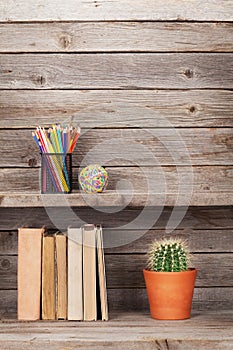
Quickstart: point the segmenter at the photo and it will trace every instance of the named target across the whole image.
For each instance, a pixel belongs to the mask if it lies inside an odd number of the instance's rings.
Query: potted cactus
[[[185,241],[181,239],[169,239],[156,240],[152,244],[148,252],[148,259],[147,268],[143,270],[150,307],[151,317],[157,319],[176,320],[189,318],[191,310],[192,300],[197,270],[189,267],[191,256]]]

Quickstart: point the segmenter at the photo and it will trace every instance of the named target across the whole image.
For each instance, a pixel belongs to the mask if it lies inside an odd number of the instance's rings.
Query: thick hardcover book
[[[54,235],[50,235],[44,234],[42,244],[42,320],[54,320],[56,317],[56,303],[55,280],[55,242]]]
[[[83,226],[83,285],[84,307],[84,320],[88,321],[97,320],[97,312],[96,289],[96,232],[94,224],[87,224]]]
[[[68,320],[83,320],[83,287],[82,264],[82,228],[74,228],[68,227],[68,240],[67,244],[68,264],[68,312],[67,316]]]
[[[41,281],[41,245],[42,239],[43,229],[23,228],[18,228],[18,274],[17,278],[18,290],[18,320],[36,320],[40,319],[40,313]]]
[[[102,229],[101,225],[97,225],[96,230],[96,241],[97,247],[98,267],[98,276],[99,286],[100,298],[101,312],[101,316],[102,320],[108,320],[108,315],[107,294],[106,282],[105,265],[104,257],[103,242],[103,238]]]
[[[55,248],[56,254],[55,252],[56,260],[56,269],[55,267],[56,275],[56,299],[57,303],[56,318],[59,319],[67,319],[67,264],[66,235],[62,234],[56,234],[55,237]]]

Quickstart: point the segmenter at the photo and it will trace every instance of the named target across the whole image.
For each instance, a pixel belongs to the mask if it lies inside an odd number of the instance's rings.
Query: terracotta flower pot
[[[156,319],[177,320],[190,318],[191,308],[195,281],[197,273],[197,269],[190,269],[186,271],[178,272],[161,272],[149,271],[144,269],[143,271],[146,285],[150,308],[151,317]]]

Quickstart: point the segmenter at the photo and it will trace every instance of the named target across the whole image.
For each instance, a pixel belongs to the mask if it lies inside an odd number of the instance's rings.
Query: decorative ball
[[[106,170],[101,166],[97,164],[93,164],[83,168],[79,175],[79,183],[83,191],[87,193],[94,193],[101,192],[106,188],[108,181],[108,174]]]

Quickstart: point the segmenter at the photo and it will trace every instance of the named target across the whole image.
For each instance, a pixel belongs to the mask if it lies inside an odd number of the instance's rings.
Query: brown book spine
[[[57,319],[67,319],[67,264],[66,235],[58,234],[57,233],[55,237],[56,255],[56,281],[57,303]]]
[[[54,320],[56,317],[56,305],[55,282],[55,245],[54,236],[45,235],[43,236],[42,253],[42,320]]]
[[[17,278],[18,290],[18,303],[17,307],[18,311],[18,320],[36,320],[40,319],[40,308],[41,286],[41,245],[43,229],[18,228],[18,274]]]

